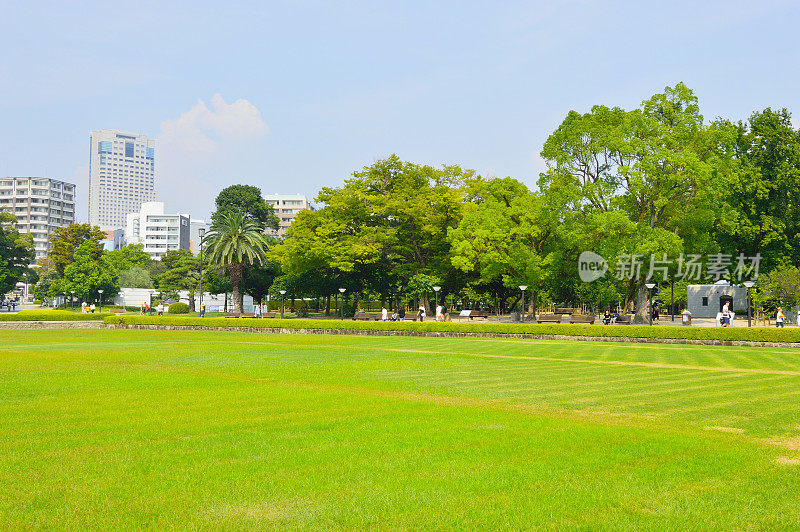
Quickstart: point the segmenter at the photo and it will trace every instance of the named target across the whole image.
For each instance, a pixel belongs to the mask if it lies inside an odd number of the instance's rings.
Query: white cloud
[[[201,99],[192,107],[177,118],[162,122],[156,149],[156,188],[159,201],[163,201],[167,210],[190,214],[194,218],[205,218],[212,211],[216,195],[223,187],[236,183],[246,183],[257,176],[242,174],[248,169],[260,168],[253,156],[262,151],[257,145],[269,134],[269,128],[262,118],[260,110],[248,100],[240,99],[228,104],[220,94],[215,94],[208,103]]]
[[[249,100],[239,99],[230,104],[226,103],[220,94],[215,94],[210,101],[210,108],[201,98],[196,105],[176,119],[164,121],[161,125],[160,144],[168,145],[172,148],[203,152],[216,148],[220,143],[268,135],[269,128],[262,119],[260,111]]]

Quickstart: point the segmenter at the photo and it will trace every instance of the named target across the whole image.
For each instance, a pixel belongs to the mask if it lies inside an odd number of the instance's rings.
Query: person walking
[[[776,327],[779,328],[784,328],[784,325],[785,315],[782,308],[783,307],[779,307],[776,314]]]
[[[86,312],[87,314],[87,304],[85,300],[83,300],[81,304],[81,313],[85,314]]]
[[[437,305],[436,308],[436,322],[440,322],[444,321],[443,312],[443,306],[441,305]]]
[[[254,311],[254,317],[257,318],[261,318],[262,316],[262,314],[261,305],[256,305]]]
[[[798,307],[797,312],[797,324],[799,328],[800,326],[800,307]]]
[[[95,303],[93,301],[90,306],[90,309],[91,313],[94,313],[96,309]]]
[[[381,312],[381,321],[385,321],[384,322],[388,320],[388,310],[383,306]]]
[[[162,302],[159,302],[158,306],[157,304],[157,313],[160,317],[161,316],[163,315],[164,307]]]
[[[206,306],[204,302],[200,307],[200,316],[198,316],[202,318],[205,316]]]
[[[420,306],[417,314],[418,320],[421,322],[423,322],[425,317],[425,311],[424,306]]]

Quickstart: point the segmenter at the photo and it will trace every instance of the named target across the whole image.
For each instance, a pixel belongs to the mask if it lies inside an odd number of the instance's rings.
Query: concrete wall
[[[712,285],[689,285],[687,288],[687,308],[691,312],[693,317],[700,318],[715,318],[720,309],[720,298],[724,296],[732,297],[733,301],[732,310],[734,310],[740,315],[746,315],[747,307],[747,289],[744,287],[719,284]],[[707,305],[703,305],[703,298],[707,298]]]

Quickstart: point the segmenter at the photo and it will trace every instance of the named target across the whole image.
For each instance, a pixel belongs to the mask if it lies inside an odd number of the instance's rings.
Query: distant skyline
[[[340,186],[354,171],[392,153],[412,162],[457,164],[485,175],[514,176],[533,188],[544,166],[537,153],[570,109],[585,113],[594,104],[631,108],[663,88],[682,81],[696,92],[705,118],[747,119],[752,112],[770,106],[800,113],[800,41],[796,38],[800,7],[796,2],[675,2],[669,3],[565,1],[557,2],[264,2],[127,3],[31,3],[12,0],[3,3],[0,37],[0,176],[43,176],[77,184],[77,218],[87,221],[89,131],[109,128],[141,133],[157,140],[156,191],[168,210],[207,219],[218,191],[235,182],[256,185],[266,194],[303,194],[312,199],[322,186]]]

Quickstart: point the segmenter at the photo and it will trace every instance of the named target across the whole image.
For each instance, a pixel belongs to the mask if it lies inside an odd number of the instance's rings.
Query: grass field
[[[272,335],[239,333],[111,330],[40,331],[0,331],[0,522],[4,528],[276,527],[281,528],[557,528],[788,529],[800,526],[800,350],[496,339]]]

